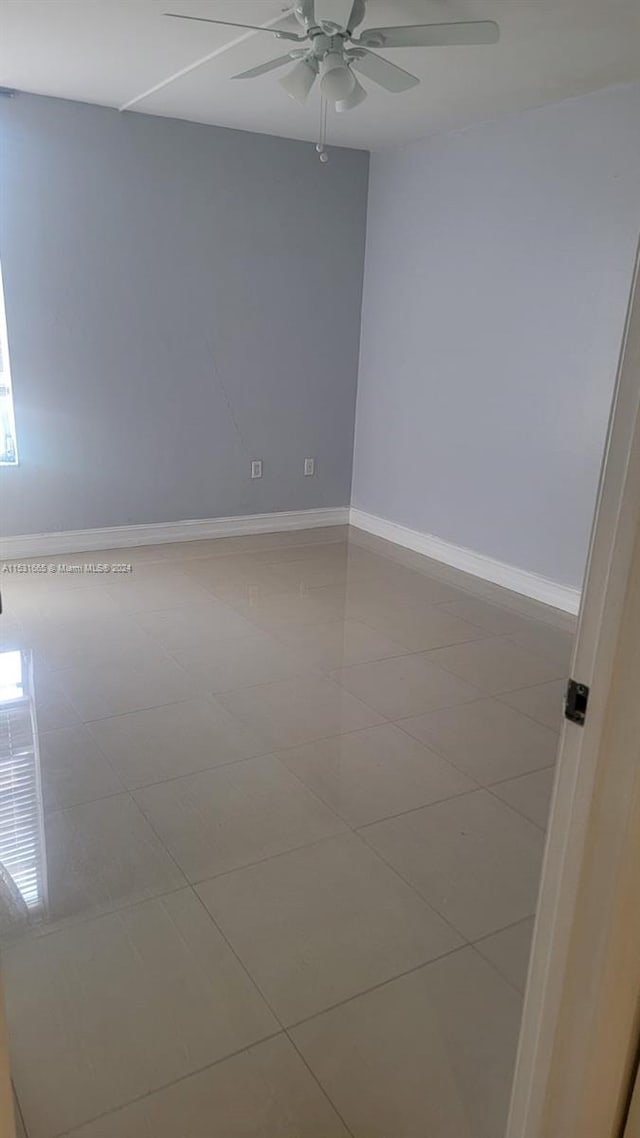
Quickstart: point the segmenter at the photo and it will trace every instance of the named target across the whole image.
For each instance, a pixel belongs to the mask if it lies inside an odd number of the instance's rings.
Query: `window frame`
[[[6,415],[8,423],[8,436],[13,440],[13,458],[4,457],[0,441],[0,467],[17,467],[19,463],[19,457],[12,381],[6,315],[4,287],[2,267],[0,263],[0,408],[6,399]],[[7,388],[6,395],[2,395],[2,388]],[[2,420],[0,416],[0,431]]]

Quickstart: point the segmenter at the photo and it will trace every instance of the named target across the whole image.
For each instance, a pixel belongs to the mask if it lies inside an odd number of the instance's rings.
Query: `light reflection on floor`
[[[26,649],[0,653],[0,934],[5,940],[28,922],[46,916],[47,894],[46,852],[37,727],[36,722],[32,653]]]

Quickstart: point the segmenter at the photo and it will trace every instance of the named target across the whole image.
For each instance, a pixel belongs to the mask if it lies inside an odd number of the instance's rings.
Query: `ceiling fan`
[[[334,105],[337,112],[345,112],[358,106],[367,96],[367,92],[355,75],[355,70],[391,93],[403,92],[418,84],[420,79],[370,49],[386,49],[492,44],[499,40],[499,26],[491,20],[364,28],[356,38],[354,34],[366,17],[366,0],[300,0],[292,12],[301,27],[299,34],[274,27],[263,27],[166,12],[168,17],[265,32],[279,39],[305,45],[290,50],[287,54],[235,75],[233,79],[252,79],[292,63],[292,67],[279,82],[289,96],[302,104],[306,101],[319,74],[323,98]]]

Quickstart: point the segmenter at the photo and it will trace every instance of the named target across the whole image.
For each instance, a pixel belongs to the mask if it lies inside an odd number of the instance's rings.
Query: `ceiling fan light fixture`
[[[351,94],[346,99],[336,100],[335,108],[338,113],[343,113],[353,109],[362,103],[367,97],[368,93],[365,89],[354,76],[354,88]]]
[[[329,52],[321,62],[320,69],[322,77],[321,82],[322,95],[328,100],[335,103],[347,100],[353,93],[356,86],[356,80],[348,64],[342,55],[336,52]]]
[[[294,66],[279,82],[288,95],[302,105],[308,97],[318,72],[317,64],[307,59],[298,61]]]

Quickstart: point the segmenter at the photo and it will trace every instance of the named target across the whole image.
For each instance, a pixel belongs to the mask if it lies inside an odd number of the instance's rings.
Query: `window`
[[[7,335],[2,278],[0,273],[0,465],[16,465],[18,461],[15,425],[11,384]]]

